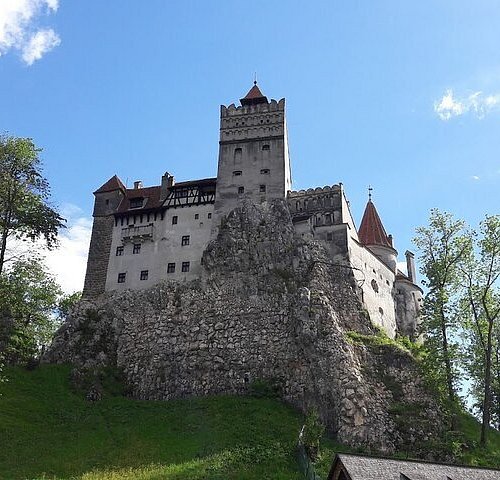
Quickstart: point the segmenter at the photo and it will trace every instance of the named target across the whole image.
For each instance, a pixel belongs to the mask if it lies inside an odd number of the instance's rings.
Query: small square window
[[[261,169],[260,172],[262,174],[266,174],[264,175],[270,174],[270,170],[268,169]]]
[[[181,242],[181,246],[186,246],[190,244],[190,236],[188,235],[184,235],[186,236],[182,236]]]
[[[266,191],[266,185],[260,185],[259,188],[259,192],[261,193],[265,193]]]
[[[199,214],[195,214],[195,219],[199,219]]]
[[[122,256],[124,252],[124,248],[123,246],[119,246],[117,247],[116,248],[116,256]]]
[[[168,263],[167,268],[167,273],[175,273],[175,263]]]
[[[119,273],[118,276],[118,283],[125,283],[126,275],[126,273]]]
[[[190,266],[190,262],[188,261],[186,262],[182,262],[182,272],[189,272]]]
[[[133,247],[133,254],[139,254],[141,250],[141,244],[134,244]]]
[[[208,219],[211,219],[212,217],[212,213],[208,213]]]
[[[148,279],[148,270],[142,270],[140,273],[140,280],[143,281]]]
[[[266,144],[262,146],[262,150],[265,151],[269,151],[270,149],[270,145]]]
[[[173,216],[172,219],[172,225],[176,225],[178,222],[178,216]]]
[[[245,187],[241,186],[239,187],[238,188],[238,194],[243,194],[244,192],[244,188]]]

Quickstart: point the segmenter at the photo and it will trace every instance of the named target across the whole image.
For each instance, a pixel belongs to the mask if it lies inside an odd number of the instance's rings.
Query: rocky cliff
[[[204,273],[201,280],[182,284],[165,282],[147,290],[104,295],[98,299],[82,300],[58,332],[44,360],[52,362],[71,362],[80,369],[112,364],[123,370],[132,394],[135,398],[160,400],[195,395],[226,393],[244,394],[257,382],[265,381],[277,386],[283,398],[304,411],[316,407],[330,431],[343,443],[390,452],[412,443],[426,442],[439,435],[440,411],[422,382],[417,366],[409,353],[392,346],[371,346],[352,339],[372,336],[377,333],[359,302],[357,285],[348,264],[333,264],[320,243],[295,237],[289,209],[283,200],[260,206],[247,204],[231,212],[221,226],[217,239],[210,244],[203,256]],[[412,410],[412,422],[401,422],[401,409]]]

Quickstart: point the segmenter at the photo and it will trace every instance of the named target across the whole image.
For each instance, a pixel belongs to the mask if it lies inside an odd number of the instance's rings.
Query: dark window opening
[[[327,233],[327,241],[333,241],[333,233]]]
[[[168,263],[167,268],[167,273],[175,273],[175,263]]]
[[[212,217],[212,213],[208,213],[208,219],[211,219]]]
[[[182,266],[181,269],[183,273],[189,272],[190,268],[190,262],[188,261],[186,262],[182,262]]]
[[[116,256],[122,256],[124,252],[124,248],[123,246],[119,246],[117,247],[116,248]]]
[[[239,163],[241,162],[242,154],[242,149],[240,148],[236,148],[234,152],[234,161],[235,163]]]
[[[265,193],[266,191],[266,185],[260,185],[259,188],[259,192],[261,193]]]
[[[377,283],[376,280],[372,280],[371,283],[372,289],[377,293],[379,292],[379,288]]]
[[[235,170],[237,171],[233,171],[233,175],[236,176],[240,176],[242,175],[242,171],[240,170]]]
[[[177,190],[175,190],[174,195],[174,197],[179,198],[188,197],[188,189],[186,188],[181,188]]]
[[[148,270],[142,270],[140,273],[140,280],[143,281],[148,279]]]
[[[262,174],[266,174],[264,175],[270,174],[270,170],[268,169],[261,169],[260,172]]]
[[[125,283],[126,275],[126,273],[119,273],[118,276],[118,283]]]
[[[109,205],[109,199],[106,199],[105,204],[108,205]]]
[[[141,244],[134,244],[133,247],[133,254],[139,254],[141,249]]]
[[[265,151],[269,151],[270,149],[270,145],[266,144],[262,146],[262,150]]]
[[[238,187],[238,194],[243,194],[244,192],[244,187],[240,186],[242,187]]]
[[[141,208],[143,205],[143,201],[145,200],[141,197],[137,198],[130,199],[130,208]]]
[[[188,235],[184,235],[186,236],[182,236],[181,245],[182,246],[186,246],[190,244],[190,236]]]
[[[199,219],[199,214],[195,214],[195,219]]]
[[[172,225],[176,225],[178,222],[178,216],[173,216],[172,219]]]

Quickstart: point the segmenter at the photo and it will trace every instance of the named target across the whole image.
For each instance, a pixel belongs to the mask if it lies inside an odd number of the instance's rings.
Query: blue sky
[[[475,225],[484,215],[498,213],[500,177],[500,2],[491,0],[349,1],[145,1],[0,0],[0,132],[32,137],[43,150],[45,172],[52,186],[53,199],[82,230],[73,240],[71,231],[65,233],[69,246],[86,241],[93,200],[92,192],[115,173],[130,185],[135,179],[158,185],[161,174],[168,169],[179,181],[217,175],[219,105],[238,101],[251,86],[255,71],[262,91],[270,98],[286,97],[294,189],[298,189],[343,182],[358,226],[366,202],[368,184],[374,186],[374,202],[401,255],[408,248],[416,226],[424,224],[432,207],[448,210]]]

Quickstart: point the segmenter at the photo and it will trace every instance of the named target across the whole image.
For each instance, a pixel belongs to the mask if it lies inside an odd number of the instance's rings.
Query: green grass
[[[462,453],[460,459],[463,463],[478,466],[487,466],[496,468],[500,468],[500,432],[489,428],[487,445],[484,449],[479,446],[480,433],[481,427],[478,421],[471,415],[464,413],[458,416],[458,430],[465,441],[466,447],[462,448]]]
[[[295,445],[303,419],[297,412],[275,399],[265,398],[223,396],[160,402],[135,401],[123,397],[108,395],[95,404],[90,403],[69,387],[69,366],[45,366],[31,372],[20,369],[7,369],[9,381],[0,385],[0,479],[89,480],[209,480],[252,479],[297,480],[301,478],[295,456]],[[461,451],[460,461],[467,464],[498,467],[500,463],[500,433],[491,429],[488,448],[478,447],[480,424],[471,415],[463,414],[459,418],[459,431],[454,437]],[[315,469],[322,479],[327,477],[335,452],[361,452],[324,438]],[[401,451],[396,457],[406,457]]]
[[[69,367],[44,366],[31,372],[20,369],[8,369],[6,373],[10,381],[0,385],[0,478],[12,480],[21,479],[141,480],[166,479],[243,479],[300,479],[295,456],[295,446],[302,419],[297,412],[275,399],[223,396],[160,402],[137,401],[117,396],[105,396],[102,401],[92,404],[69,388]]]

